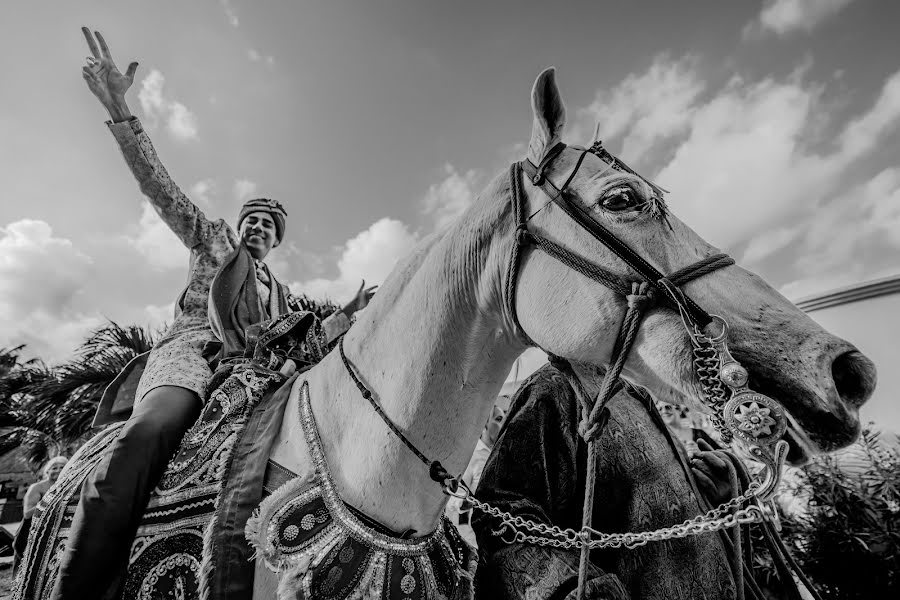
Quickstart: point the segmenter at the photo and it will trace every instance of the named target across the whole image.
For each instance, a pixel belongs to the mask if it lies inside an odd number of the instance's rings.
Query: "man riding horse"
[[[242,364],[213,388],[203,414],[214,428],[187,435],[179,452],[194,451],[198,470],[188,469],[180,458],[173,461],[149,502],[158,504],[141,525],[143,537],[132,546],[127,581],[132,596],[205,598],[230,597],[228,591],[240,586],[245,598],[308,597],[472,598],[473,557],[443,516],[448,493],[460,494],[460,486],[450,474],[463,471],[508,371],[527,346],[536,346],[565,360],[615,366],[602,388],[610,392],[618,376],[656,393],[700,394],[717,418],[751,420],[765,410],[780,414],[782,407],[762,394],[774,395],[797,422],[788,442],[794,463],[810,452],[832,450],[850,443],[859,432],[858,409],[875,387],[875,365],[847,342],[828,333],[754,274],[737,267],[668,210],[658,190],[596,144],[587,149],[566,145],[561,139],[566,113],[552,68],[540,73],[531,92],[533,119],[527,155],[493,178],[469,208],[446,229],[421,240],[414,252],[399,262],[362,318],[341,339],[340,347],[291,380],[264,364]],[[68,535],[67,515],[84,473],[98,463],[118,429],[108,427],[79,450],[36,518],[37,543],[30,544],[16,598],[38,600],[56,579],[58,550]],[[550,545],[563,541],[586,550],[615,541],[643,541],[648,532],[616,534],[593,531],[587,522],[582,532],[550,529],[538,540],[532,532],[546,529],[483,504],[518,528],[516,535]],[[289,479],[267,498],[241,496],[248,478],[258,481],[267,464],[279,466]],[[731,503],[704,517],[703,532],[727,528],[735,514],[756,521],[762,514],[757,497],[741,494],[737,500],[748,504],[727,518],[719,516]],[[582,404],[579,430],[596,449],[607,398]],[[739,386],[748,371],[759,394],[738,386],[730,396],[720,385]],[[237,432],[265,418],[267,436]],[[202,502],[183,492],[203,475]],[[280,413],[264,398],[274,385],[281,400]],[[776,488],[778,468],[753,493]],[[239,417],[237,421],[218,419],[215,410]],[[230,443],[213,436],[217,422]],[[766,447],[785,440],[766,433]],[[716,311],[716,320],[691,298]]]
[[[189,282],[177,301],[175,321],[149,355],[134,400],[134,410],[108,454],[85,481],[52,598],[73,599],[100,597],[114,582],[127,561],[128,551],[150,494],[185,433],[200,414],[211,372],[209,361],[224,358],[222,351],[238,355],[247,341],[248,327],[293,310],[289,288],[277,281],[263,259],[284,239],[286,211],[279,201],[263,198],[248,200],[241,209],[237,221],[237,234],[224,220],[210,221],[168,176],[139,120],[130,111],[124,96],[133,81],[138,63],[132,62],[124,74],[116,67],[103,36],[82,28],[91,52],[82,77],[112,118],[108,125],[141,189],[165,223],[190,250]],[[375,289],[362,286],[354,299],[323,322],[327,340],[333,340],[349,328],[349,316],[367,304]]]

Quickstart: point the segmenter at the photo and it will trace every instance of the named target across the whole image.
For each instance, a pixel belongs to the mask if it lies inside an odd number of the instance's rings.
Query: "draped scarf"
[[[209,297],[209,320],[211,328],[222,344],[220,358],[242,356],[250,343],[251,332],[257,330],[253,326],[267,320],[289,312],[286,287],[275,280],[270,271],[270,301],[267,307],[261,299],[257,287],[257,278],[254,260],[246,246],[242,242],[225,261],[212,282]]]

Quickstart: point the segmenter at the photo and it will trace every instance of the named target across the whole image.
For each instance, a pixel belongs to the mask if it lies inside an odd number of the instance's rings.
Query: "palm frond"
[[[135,325],[122,326],[110,320],[109,323],[93,331],[84,342],[76,351],[76,355],[83,358],[89,358],[97,354],[122,353],[137,355],[151,350],[155,342],[154,335],[143,328]]]
[[[133,357],[152,349],[155,336],[138,326],[121,326],[111,320],[108,324],[92,331],[70,360],[51,369],[40,363],[25,367],[18,367],[0,378],[0,426],[15,428],[12,439],[28,445],[34,456],[42,454],[42,446],[67,447],[78,442],[89,432],[92,419],[104,390]]]

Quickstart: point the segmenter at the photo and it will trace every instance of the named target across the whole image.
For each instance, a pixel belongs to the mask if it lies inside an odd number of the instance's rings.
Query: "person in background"
[[[599,440],[592,527],[604,532],[647,531],[675,525],[705,512],[740,492],[732,487],[727,457],[719,451],[702,451],[703,442],[697,444],[700,451],[690,460],[657,412],[646,391],[626,385],[609,401],[610,420]],[[513,397],[506,420],[483,471],[475,497],[515,517],[562,528],[580,529],[587,467],[587,445],[578,432],[581,408],[569,383],[554,366],[545,365],[526,380]],[[600,550],[591,553],[586,596],[589,600],[624,600],[631,598],[649,600],[684,600],[702,597],[719,600],[738,598],[743,572],[731,533],[720,533],[651,543],[634,549]],[[496,518],[476,510],[471,518],[481,561],[476,579],[478,598],[495,600],[527,597],[533,600],[574,600],[580,557],[577,550],[517,542]],[[574,365],[590,395],[595,395],[603,374],[600,370]]]
[[[462,479],[472,490],[476,489],[481,478],[482,472],[492,449],[498,437],[504,421],[505,411],[496,404],[492,408],[492,412],[478,441],[472,457],[463,475]]]
[[[23,500],[23,521],[18,530],[13,544],[14,552],[14,570],[18,565],[19,561],[24,552],[26,547],[33,514],[42,498],[58,479],[69,458],[62,456],[57,456],[47,461],[41,470],[43,478],[30,486],[27,490]]]
[[[709,434],[701,428],[695,427],[689,416],[690,412],[686,406],[662,401],[656,401],[656,407],[663,421],[673,436],[682,443],[689,456],[693,456],[701,451],[706,451],[720,447]],[[702,440],[705,447],[699,445]]]

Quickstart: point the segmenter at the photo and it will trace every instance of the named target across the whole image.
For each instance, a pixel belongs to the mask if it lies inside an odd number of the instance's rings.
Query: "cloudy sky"
[[[529,89],[540,69],[554,64],[570,116],[568,141],[586,143],[598,121],[608,146],[671,191],[670,204],[679,216],[792,298],[900,271],[900,46],[896,34],[900,4],[892,0],[809,0],[632,2],[496,2],[200,0],[116,1],[2,2],[0,20],[6,25],[0,47],[0,166],[4,191],[0,207],[0,347],[27,342],[29,352],[53,361],[64,359],[86,331],[107,320],[158,325],[168,318],[186,275],[187,253],[144,201],[103,122],[105,115],[79,75],[87,50],[79,29],[84,24],[103,31],[120,66],[141,63],[129,99],[175,180],[210,217],[233,220],[243,199],[256,195],[279,198],[289,211],[287,240],[269,263],[295,289],[345,302],[363,277],[377,284],[420,237],[455,218],[491,176],[519,156],[530,133]]]

